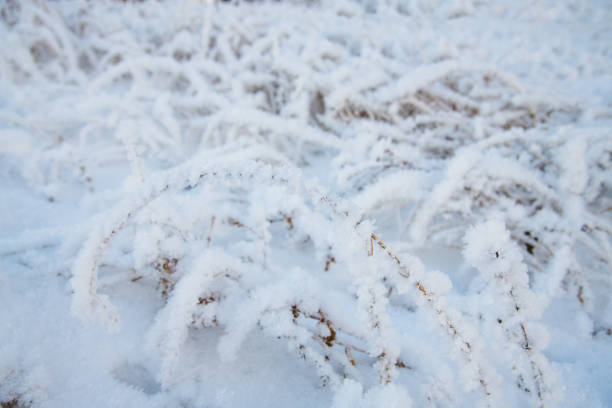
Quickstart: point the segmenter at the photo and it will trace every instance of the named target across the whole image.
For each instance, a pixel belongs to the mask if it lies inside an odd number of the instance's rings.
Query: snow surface
[[[612,3],[605,0],[478,0],[142,1],[0,0],[0,262],[0,401],[3,407],[474,407],[612,407]]]

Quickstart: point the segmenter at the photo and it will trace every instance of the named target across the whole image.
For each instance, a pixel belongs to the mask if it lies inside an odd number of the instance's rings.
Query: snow
[[[535,1],[415,0],[160,1],[6,0],[0,8],[0,173],[0,404],[24,407],[244,407],[518,406],[612,407],[612,119],[612,9],[606,0]]]

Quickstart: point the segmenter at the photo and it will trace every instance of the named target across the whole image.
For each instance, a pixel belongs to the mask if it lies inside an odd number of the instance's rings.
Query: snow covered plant
[[[99,170],[105,166],[130,163],[140,176],[150,168],[166,168],[181,162],[197,149],[239,142],[270,146],[296,162],[304,161],[310,152],[338,148],[337,140],[311,124],[308,106],[312,93],[308,84],[294,82],[299,73],[289,55],[282,58],[275,54],[275,42],[290,30],[290,26],[280,33],[270,32],[262,21],[262,9],[255,7],[248,18],[238,20],[229,9],[219,8],[215,2],[183,2],[182,10],[169,25],[165,4],[155,2],[126,6],[120,3],[90,4],[86,2],[66,2],[61,15],[54,6],[44,1],[10,2],[3,10],[1,33],[8,45],[18,52],[0,54],[0,66],[8,97],[16,103],[0,107],[0,111],[13,135],[23,140],[26,152],[24,177],[52,198],[62,194],[64,187],[75,179],[87,190],[98,188],[96,181],[106,175]],[[31,134],[39,134],[45,143],[33,144]],[[40,85],[49,81],[57,83],[56,89]],[[28,121],[24,120],[22,112],[29,112]],[[158,29],[152,32],[145,28],[153,25]]]
[[[368,184],[398,170],[417,173],[443,168],[459,149],[508,131],[527,130],[542,125],[551,126],[566,123],[576,118],[579,112],[574,108],[541,98],[531,98],[523,92],[517,80],[491,67],[466,64],[451,60],[426,64],[411,70],[405,76],[398,73],[380,73],[361,88],[355,88],[350,81],[324,98],[327,111],[320,119],[341,134],[350,134],[359,141],[336,159],[339,170],[339,181],[344,187],[361,190]]]
[[[323,378],[335,387],[341,384],[343,373],[350,373],[356,364],[355,352],[371,357],[382,383],[389,383],[396,375],[396,366],[401,364],[399,351],[386,309],[387,291],[382,280],[391,271],[378,268],[367,252],[367,222],[361,225],[342,208],[327,200],[326,196],[308,191],[291,171],[258,165],[208,165],[194,171],[193,160],[189,165],[165,173],[145,186],[116,210],[89,239],[74,266],[74,311],[82,317],[99,316],[109,324],[116,324],[118,317],[106,296],[98,292],[98,270],[121,272],[126,280],[156,285],[167,300],[149,334],[150,346],[163,354],[162,385],[171,385],[179,356],[189,328],[221,325],[228,333],[219,341],[218,350],[223,359],[231,361],[250,331],[257,325],[269,335],[281,337],[302,356],[314,363]],[[114,241],[132,242],[132,250],[125,255],[111,255]]]
[[[419,260],[406,254],[397,255],[374,233],[372,224],[353,215],[354,211],[343,201],[332,198],[316,184],[304,183],[295,168],[258,163],[236,164],[227,154],[216,160],[214,154],[206,153],[174,169],[157,174],[138,188],[104,218],[92,233],[78,256],[73,268],[73,311],[85,320],[100,319],[112,330],[119,328],[119,315],[105,290],[113,285],[148,285],[156,287],[165,300],[148,335],[148,346],[152,353],[162,355],[160,379],[163,387],[172,387],[182,358],[182,348],[190,330],[219,326],[227,333],[219,339],[217,349],[222,361],[231,361],[256,327],[271,338],[284,339],[289,347],[315,367],[324,382],[341,394],[368,401],[408,404],[409,399],[404,389],[388,385],[397,382],[401,371],[412,371],[405,359],[414,357],[404,334],[395,330],[389,304],[392,295],[422,307],[428,326],[435,325],[448,350],[459,362],[465,372],[460,381],[479,404],[496,406],[503,401],[498,375],[479,352],[484,342],[440,296],[450,288],[448,278],[437,272],[426,273]],[[455,384],[436,385],[450,395],[428,397],[454,400]],[[380,386],[363,394],[362,384],[370,383],[376,377]]]
[[[541,351],[548,342],[547,333],[543,327],[534,322],[541,314],[540,304],[536,299],[534,292],[530,290],[527,269],[517,245],[506,229],[503,220],[493,219],[470,228],[465,237],[466,245],[464,251],[465,258],[483,275],[487,285],[481,292],[483,306],[489,308],[489,313],[482,315],[484,330],[490,340],[490,345],[503,359],[507,367],[511,367],[518,388],[531,397],[533,406],[553,406],[562,400],[561,389],[553,387],[555,375]]]
[[[414,247],[426,247],[433,244],[457,248],[468,226],[497,213],[503,213],[514,241],[518,243],[532,278],[532,284],[543,290],[542,296],[552,297],[551,291],[562,283],[583,304],[591,302],[589,286],[598,276],[584,276],[584,270],[607,270],[611,267],[610,224],[608,213],[612,163],[609,133],[605,127],[571,125],[581,113],[573,107],[540,99],[529,100],[515,81],[499,72],[445,62],[424,67],[392,87],[378,86],[340,97],[329,96],[326,101],[345,101],[341,107],[326,103],[331,113],[324,120],[341,133],[354,135],[355,141],[335,158],[338,182],[347,191],[351,191],[366,215],[380,217],[383,225],[395,224],[400,235],[409,237]]]
[[[335,407],[426,406],[553,406],[566,399],[610,402],[609,391],[596,383],[594,395],[582,384],[605,375],[589,373],[606,350],[610,330],[612,166],[609,88],[596,92],[582,89],[609,80],[609,16],[593,3],[576,1],[550,6],[576,27],[576,38],[534,40],[551,0],[532,5],[527,1],[486,2],[467,0],[168,1],[0,0],[0,123],[0,187],[12,194],[0,203],[4,235],[0,238],[2,328],[18,327],[22,336],[0,341],[0,402],[15,400],[59,407],[74,404],[102,374],[101,390],[155,406],[239,406],[257,385],[239,389],[248,372],[258,371],[271,399],[284,390],[286,400],[316,389],[304,405],[328,402]],[[44,360],[56,346],[78,350],[79,369],[65,370],[65,352]],[[579,366],[581,344],[600,348]],[[108,358],[96,356],[90,368],[81,356],[109,348]],[[575,102],[560,84],[574,78]],[[575,327],[558,323],[565,314],[582,320]],[[297,367],[286,390],[276,380]],[[49,317],[64,319],[54,327],[36,323]],[[101,323],[119,335],[101,335],[95,322]],[[91,325],[83,326],[67,313],[69,301],[72,313]],[[216,387],[236,388],[236,399]],[[28,336],[32,326],[40,326],[40,337]],[[566,357],[558,351],[571,343],[574,348]],[[63,341],[65,333],[76,334],[74,343]],[[28,363],[18,363],[21,352],[29,354]],[[550,73],[550,83],[532,86]],[[508,51],[524,50],[524,61]],[[555,335],[547,351],[547,330]]]

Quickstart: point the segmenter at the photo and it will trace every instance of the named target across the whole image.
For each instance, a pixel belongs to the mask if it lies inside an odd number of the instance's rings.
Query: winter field
[[[213,407],[612,407],[612,3],[608,0],[471,0],[151,1],[0,0],[0,407]]]

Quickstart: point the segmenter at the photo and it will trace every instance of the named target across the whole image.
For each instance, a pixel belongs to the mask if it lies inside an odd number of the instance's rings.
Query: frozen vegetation
[[[0,0],[0,404],[4,407],[612,407],[612,4],[606,0],[478,0],[146,1]]]

